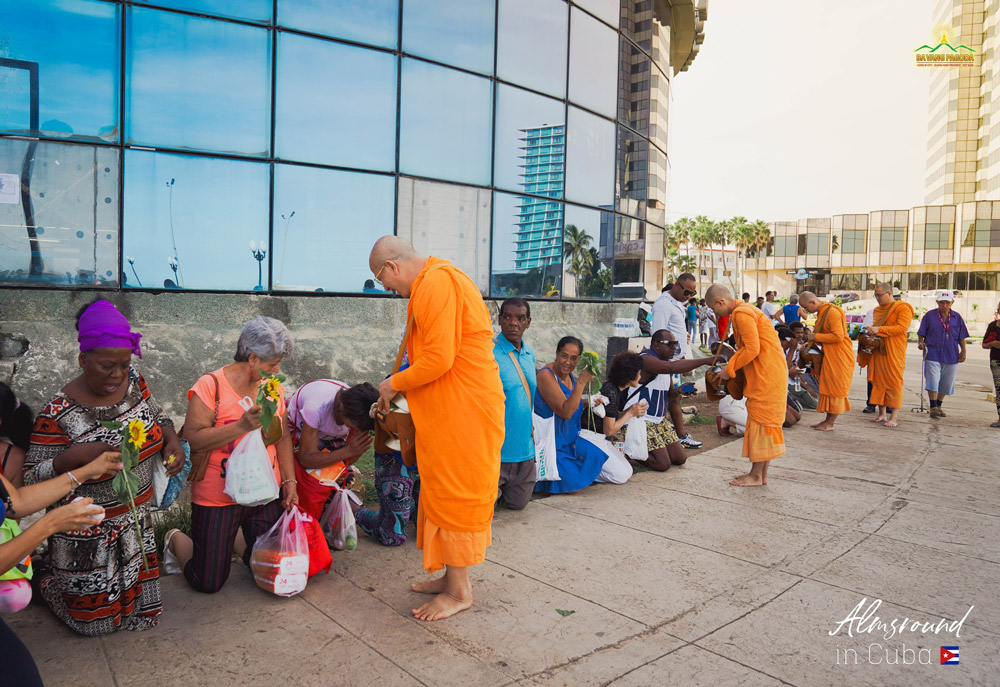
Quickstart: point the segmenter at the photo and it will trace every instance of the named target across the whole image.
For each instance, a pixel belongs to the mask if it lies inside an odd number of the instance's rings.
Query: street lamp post
[[[170,268],[174,274],[174,282],[175,286],[179,288],[178,277],[179,261],[176,256],[168,256],[167,261]]]
[[[258,285],[253,289],[256,291],[262,291],[262,262],[266,256],[267,248],[266,242],[262,241],[258,247],[255,241],[251,240],[249,243],[253,257],[258,263]]]

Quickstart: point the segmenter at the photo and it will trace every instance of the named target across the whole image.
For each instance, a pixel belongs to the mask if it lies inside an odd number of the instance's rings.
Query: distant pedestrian
[[[1000,428],[1000,306],[999,304],[993,320],[988,326],[983,340],[982,347],[990,351],[990,366],[995,387],[995,394],[994,399],[997,407],[998,415],[998,420],[989,426],[996,428]]]
[[[954,394],[954,382],[958,365],[966,360],[966,339],[970,336],[962,316],[952,310],[954,293],[950,291],[942,291],[937,297],[937,309],[926,313],[922,318],[918,331],[918,348],[924,352],[924,371],[925,385],[930,401],[930,417],[935,418],[946,417],[941,405],[945,396]]]

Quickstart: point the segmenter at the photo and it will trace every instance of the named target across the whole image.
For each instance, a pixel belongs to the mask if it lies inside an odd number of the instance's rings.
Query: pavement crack
[[[105,660],[109,673],[112,679],[113,684],[117,687],[119,684],[116,673],[112,665],[105,643],[105,639],[103,636],[99,638],[99,642],[103,656]]]

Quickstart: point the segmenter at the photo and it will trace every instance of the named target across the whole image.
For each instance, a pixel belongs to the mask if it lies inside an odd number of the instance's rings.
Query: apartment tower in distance
[[[519,198],[514,267],[518,270],[561,264],[562,259],[562,205],[559,201],[527,196]],[[565,126],[561,125],[546,125],[522,130],[523,152],[523,192],[553,198],[560,198],[563,192],[565,145]]]

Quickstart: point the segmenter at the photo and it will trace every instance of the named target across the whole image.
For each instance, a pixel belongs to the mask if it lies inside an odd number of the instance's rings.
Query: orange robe
[[[445,566],[469,566],[482,562],[491,540],[491,524],[500,472],[500,452],[504,437],[504,394],[493,352],[493,333],[489,313],[477,287],[470,278],[449,262],[431,256],[412,285],[407,315],[414,321],[407,342],[409,367],[391,378],[393,389],[405,392],[416,430],[416,449],[421,486],[417,518],[417,546],[423,550],[423,566],[430,572]]]
[[[737,350],[727,365],[726,372],[731,378],[740,369],[744,370],[746,381],[744,388],[748,417],[743,446],[743,456],[754,462],[767,461],[785,454],[782,426],[785,419],[787,400],[788,366],[785,355],[771,321],[762,311],[748,304],[740,303],[731,313]]]
[[[903,376],[907,346],[907,334],[913,319],[914,308],[906,302],[897,301],[890,304],[876,307],[873,314],[873,325],[880,327],[877,336],[885,338],[886,350],[885,354],[872,354],[869,365],[868,379],[873,383],[870,404],[898,410],[902,404]]]
[[[823,361],[819,377],[819,398],[817,412],[835,414],[841,414],[850,410],[848,398],[855,362],[853,343],[849,337],[846,326],[846,318],[841,308],[829,303],[823,303],[817,313],[817,326],[815,332],[815,341],[823,345]]]

